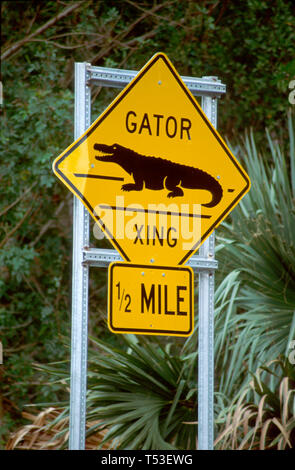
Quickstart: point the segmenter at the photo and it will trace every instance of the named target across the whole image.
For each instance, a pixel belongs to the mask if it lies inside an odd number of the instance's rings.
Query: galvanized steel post
[[[199,283],[198,340],[198,450],[212,450],[214,438],[214,409],[213,405],[214,401],[214,270],[208,270],[199,272]],[[217,124],[217,98],[202,96],[202,108],[208,118],[215,128]],[[200,246],[199,255],[204,258],[213,260],[215,253],[215,238],[214,233]],[[204,80],[208,79],[212,80],[213,77],[203,77]]]
[[[87,353],[88,331],[88,291],[89,269],[88,265],[83,263],[83,249],[89,245],[89,216],[88,212],[81,202],[74,195],[73,202],[73,248],[72,271],[72,321],[71,344],[71,378],[70,401],[70,428],[69,449],[74,450],[85,449],[85,426],[87,375]],[[75,123],[74,136],[75,140],[90,126],[90,93],[87,84],[87,63],[75,63]]]

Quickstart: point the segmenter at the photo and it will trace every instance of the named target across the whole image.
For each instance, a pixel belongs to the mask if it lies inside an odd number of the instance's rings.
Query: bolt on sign
[[[219,134],[209,121],[196,100],[190,92],[165,54],[157,52],[126,87],[93,123],[88,130],[64,151],[53,163],[53,169],[56,175],[83,203],[99,226],[130,267],[129,275],[125,264],[120,270],[111,266],[109,279],[114,277],[112,269],[121,280],[116,281],[133,300],[130,318],[123,314],[125,300],[122,293],[116,298],[114,285],[109,284],[109,325],[112,331],[140,330],[146,331],[151,323],[151,334],[165,334],[153,332],[177,331],[184,335],[191,331],[180,316],[165,314],[165,284],[159,282],[158,270],[146,269],[148,276],[154,276],[157,281],[153,288],[146,287],[141,291],[142,281],[138,272],[131,264],[135,265],[176,267],[183,265],[198,249],[205,240],[237,204],[250,188],[250,180]],[[149,306],[159,304],[158,315],[151,313],[152,307],[146,312],[138,311],[136,320],[131,320],[136,305],[142,306],[140,295],[145,295]],[[177,291],[178,281],[174,269],[166,271],[167,279],[174,279],[172,299],[177,303],[177,295],[182,296],[183,292]],[[123,276],[132,276],[134,280],[134,286],[123,284]],[[192,314],[189,309],[190,301],[185,296],[190,326]],[[176,326],[167,326],[163,318],[171,318]],[[125,327],[118,318],[119,314],[124,316]],[[187,290],[186,295],[193,292],[191,275],[191,286]],[[172,311],[177,312],[175,304]]]

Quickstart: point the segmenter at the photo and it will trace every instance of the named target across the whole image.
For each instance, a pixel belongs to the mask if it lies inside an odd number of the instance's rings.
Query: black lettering
[[[187,290],[187,287],[185,286],[177,286],[177,315],[187,316],[187,312],[183,311],[180,310],[180,303],[184,301],[184,297],[181,297],[180,295],[180,291],[183,290]]]
[[[177,243],[177,239],[175,238],[171,238],[170,240],[170,234],[173,229],[176,233],[177,231],[174,227],[170,227],[167,231],[167,242],[170,247],[174,247]]]
[[[161,246],[163,246],[163,233],[164,227],[161,227],[161,238],[156,226],[154,226],[153,241],[153,245],[155,245],[155,239],[157,238]]]
[[[189,131],[191,127],[191,122],[190,120],[185,118],[181,118],[181,125],[180,136],[181,140],[183,137],[183,132],[186,131],[187,133],[188,140],[191,140],[191,137]]]
[[[137,234],[136,232],[136,237],[134,241],[134,244],[136,244],[138,240],[139,240],[142,245],[143,243],[143,239],[142,241],[141,235],[140,235],[143,228],[143,225],[139,226],[141,227],[139,229],[136,223],[135,225],[135,227]]]
[[[170,138],[174,138],[178,134],[180,134],[180,139],[186,138],[189,140],[191,140],[190,130],[192,126],[190,119],[186,118],[181,118],[177,119],[173,116],[168,116],[167,118],[161,114],[153,114],[151,118],[147,112],[143,114],[140,125],[139,124],[139,119],[135,111],[131,110],[127,112],[126,117],[125,123],[126,129],[129,133],[133,133],[138,132],[140,135],[145,129],[151,137],[153,135],[159,136],[163,131],[163,127],[162,123],[164,118],[166,119],[165,126],[166,135]],[[152,122],[153,126],[153,131],[151,126],[151,122]],[[152,121],[152,117],[156,121]]]
[[[158,137],[160,134],[160,118],[161,120],[164,116],[163,115],[155,114],[152,116],[155,117],[157,119],[157,123],[156,134]]]
[[[161,286],[159,283],[158,288],[158,314],[161,314],[162,309],[161,302]]]
[[[149,114],[145,113],[144,114],[139,131],[139,133],[140,135],[143,129],[147,129],[149,133],[149,135],[152,135],[152,133],[149,121],[148,115]]]
[[[132,115],[136,117],[136,113],[133,111],[129,111],[126,116],[126,128],[128,132],[133,133],[137,130],[137,126],[136,122],[129,122],[129,118],[131,114]]]
[[[130,312],[131,314],[131,311],[129,307],[131,302],[131,297],[128,293],[127,295],[126,293],[125,298],[127,304],[125,308],[125,312]]]
[[[169,311],[168,308],[168,286],[166,285],[164,285],[164,294],[165,302],[164,300],[165,306],[165,312],[163,312],[167,315],[175,315],[175,312],[173,311]]]
[[[145,288],[145,286],[142,282],[141,285],[141,313],[144,313],[144,303],[146,306],[148,312],[151,302],[152,304],[152,312],[154,315],[155,311],[155,286],[156,285],[152,284],[148,298]]]
[[[166,121],[166,133],[169,138],[174,138],[177,132],[177,123],[176,119],[173,116],[169,116]],[[174,129],[172,133],[170,135],[169,130],[169,122],[170,122],[173,121],[174,125]]]

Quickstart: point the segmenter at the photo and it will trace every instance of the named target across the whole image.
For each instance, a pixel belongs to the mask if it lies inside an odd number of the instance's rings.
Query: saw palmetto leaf
[[[267,366],[260,368],[252,375],[252,379],[244,389],[229,412],[227,418],[227,422],[223,431],[216,440],[215,444],[217,449],[248,449],[253,450],[276,449],[280,450],[293,448],[295,444],[295,374],[293,365],[284,358],[280,358],[270,362]]]
[[[247,134],[243,144],[235,149],[244,161],[252,183],[251,190],[234,210],[230,221],[223,224],[223,231],[219,239],[221,246],[219,253],[220,264],[226,266],[227,270],[239,269],[239,274],[240,287],[236,302],[239,313],[238,317],[233,318],[229,330],[236,329],[238,342],[242,334],[244,345],[237,357],[243,356],[243,361],[247,363],[249,370],[255,371],[259,365],[265,363],[281,354],[286,354],[291,340],[295,337],[295,184],[293,179],[295,174],[294,119],[290,111],[288,116],[289,144],[284,150],[267,130],[266,134],[268,147],[258,152],[253,133]]]
[[[126,346],[121,348],[116,348],[102,341],[91,338],[96,349],[90,350],[89,361],[87,405],[87,419],[100,421],[100,428],[107,428],[108,432],[103,442],[111,441],[113,446],[120,449],[168,449],[191,446],[196,447],[196,427],[185,423],[196,419],[196,400],[187,397],[192,386],[187,376],[183,370],[183,361],[181,357],[176,357],[170,347],[169,354],[166,349],[158,343],[145,338],[138,340],[132,336],[126,335],[123,340]]]

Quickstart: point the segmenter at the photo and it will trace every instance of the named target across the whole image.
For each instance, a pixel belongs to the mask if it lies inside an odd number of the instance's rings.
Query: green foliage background
[[[86,61],[95,65],[139,70],[156,51],[164,51],[182,76],[218,76],[227,86],[227,94],[219,103],[219,131],[231,140],[243,134],[245,128],[252,127],[262,136],[266,126],[279,132],[278,138],[284,138],[289,82],[295,75],[294,47],[295,43],[294,22],[295,13],[294,2],[285,0],[265,1],[247,0],[243,2],[210,0],[196,1],[185,0],[169,1],[89,0],[80,2],[46,1],[3,1],[1,5],[2,23],[2,63],[1,72],[4,100],[1,113],[0,214],[0,332],[4,350],[4,364],[1,368],[0,417],[3,432],[14,427],[24,404],[64,399],[61,390],[40,382],[40,373],[33,368],[33,362],[49,362],[64,359],[68,354],[62,344],[61,337],[70,335],[71,249],[71,195],[55,178],[51,169],[52,160],[73,141],[73,79],[74,61]],[[118,339],[109,338],[105,323],[106,271],[91,272],[90,310],[90,333],[114,342]],[[115,91],[93,89],[93,119],[107,106]]]

